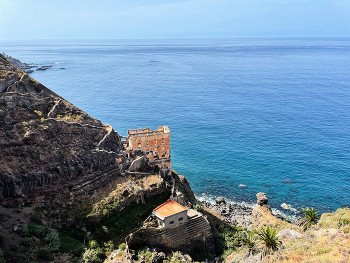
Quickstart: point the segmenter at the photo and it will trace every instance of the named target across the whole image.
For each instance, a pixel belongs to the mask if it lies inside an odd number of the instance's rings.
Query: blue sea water
[[[173,168],[188,178],[195,193],[201,197],[224,196],[236,202],[254,202],[256,192],[266,192],[273,207],[278,208],[285,202],[297,209],[311,205],[323,212],[350,204],[350,39],[219,39],[203,40],[157,40],[43,41],[16,41],[0,42],[0,50],[25,62],[43,65],[53,65],[52,69],[42,72],[35,72],[32,77],[95,117],[111,125],[124,136],[130,128],[148,127],[155,128],[160,125],[168,125],[171,130]],[[247,185],[240,189],[239,184]]]

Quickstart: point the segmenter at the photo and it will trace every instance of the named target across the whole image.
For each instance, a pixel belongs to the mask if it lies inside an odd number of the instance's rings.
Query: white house
[[[187,208],[174,201],[169,199],[169,200],[155,208],[153,211],[153,214],[156,218],[158,222],[161,227],[168,228],[179,225],[183,223],[187,222],[188,218],[187,212],[188,210]]]

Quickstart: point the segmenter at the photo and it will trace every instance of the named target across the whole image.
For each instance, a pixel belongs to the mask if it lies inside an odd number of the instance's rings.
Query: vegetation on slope
[[[322,262],[326,263],[331,262],[350,262],[350,208],[342,208],[333,213],[326,213],[321,216],[318,223],[314,223],[315,221],[311,220],[314,224],[310,224],[304,231],[304,224],[299,227],[285,222],[279,222],[275,219],[270,221],[271,217],[260,217],[255,224],[261,226],[265,225],[277,229],[275,237],[283,244],[275,251],[269,255],[263,256],[263,259],[254,258],[255,262],[259,262],[260,259],[263,262],[306,262],[311,263]],[[245,262],[253,259],[249,252],[248,248],[243,247],[239,250],[227,257],[225,262]],[[272,244],[278,244],[277,240],[271,237]],[[266,226],[265,233],[267,228]]]

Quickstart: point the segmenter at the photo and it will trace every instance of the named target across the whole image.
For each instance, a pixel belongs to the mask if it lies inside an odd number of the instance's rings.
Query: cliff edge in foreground
[[[68,188],[74,187],[78,181],[86,181],[107,173],[118,173],[115,163],[115,159],[121,148],[120,138],[111,126],[102,124],[99,120],[94,119],[87,114],[30,77],[22,70],[13,66],[0,54],[0,186],[0,200],[9,197],[15,197],[30,194],[35,189],[50,185],[68,184]]]

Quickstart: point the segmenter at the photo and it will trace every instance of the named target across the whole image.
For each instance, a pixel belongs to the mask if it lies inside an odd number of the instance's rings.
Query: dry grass
[[[333,213],[323,214],[318,224],[312,227],[305,232],[299,227],[280,220],[271,215],[267,210],[257,208],[256,215],[253,226],[256,228],[266,225],[277,228],[278,230],[289,229],[300,232],[302,234],[300,238],[286,237],[280,237],[284,247],[269,257],[264,258],[262,262],[291,262],[324,263],[336,262],[343,263],[350,262],[350,234],[348,230],[350,227],[350,209],[346,208],[340,209]],[[247,252],[242,250],[228,257],[225,262],[245,262],[244,255]]]

